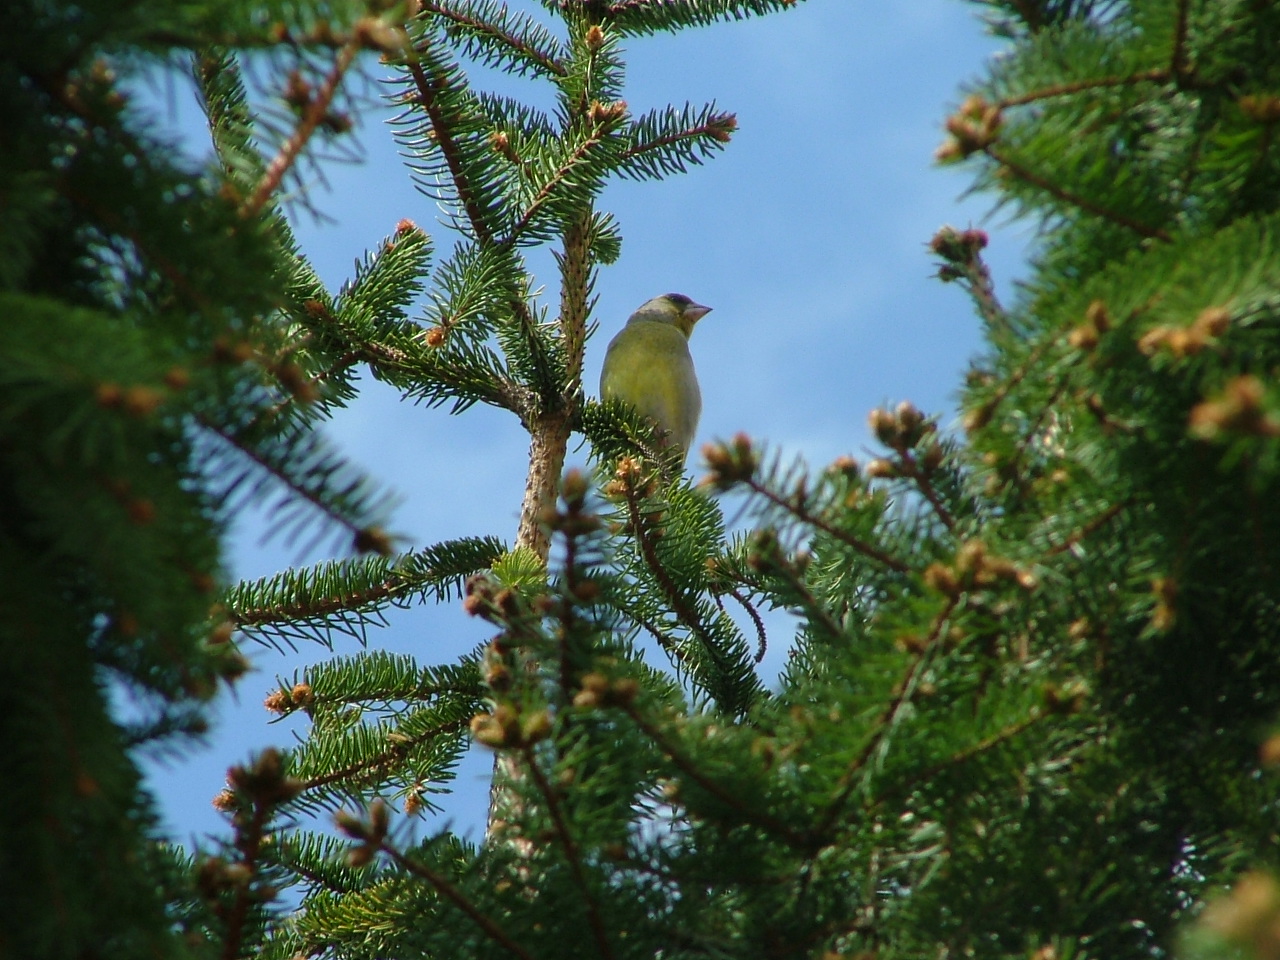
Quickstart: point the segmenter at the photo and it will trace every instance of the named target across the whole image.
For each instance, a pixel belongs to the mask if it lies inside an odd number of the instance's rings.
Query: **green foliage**
[[[1280,408],[1279,13],[1274,4],[1015,0],[977,4],[1011,46],[948,124],[940,160],[973,164],[979,184],[1042,227],[1033,275],[1005,309],[980,258],[985,235],[946,228],[933,239],[941,279],[967,289],[989,338],[966,378],[963,431],[950,436],[909,402],[870,415],[881,456],[810,470],[743,436],[705,451],[711,475],[692,486],[630,408],[584,401],[580,377],[596,268],[621,252],[616,224],[593,205],[610,176],[657,180],[710,157],[732,134],[733,116],[685,105],[631,117],[622,101],[621,39],[782,9],[788,2],[551,2],[541,18],[489,0],[427,0],[402,8],[174,9],[161,20],[146,4],[112,5],[87,17],[81,43],[45,35],[4,61],[3,95],[23,139],[0,162],[13,209],[0,290],[0,431],[4,492],[3,721],[12,752],[0,846],[4,875],[37,878],[7,902],[0,944],[28,955],[344,957],[1007,957],[1276,956],[1274,722],[1280,711]],[[515,414],[531,435],[529,488],[514,544],[483,535],[399,552],[379,521],[384,499],[321,444],[315,426],[353,396],[360,367],[426,406],[487,403]],[[199,704],[241,669],[239,642],[367,641],[390,607],[458,600],[494,630],[480,650],[446,665],[367,648],[291,672],[267,705],[301,724],[300,743],[234,767],[218,802],[233,830],[225,845],[188,857],[156,846],[129,748],[200,729]],[[372,48],[394,73],[398,137],[420,186],[445,207],[460,238],[445,250],[406,220],[330,295],[304,260],[272,198],[305,161],[306,143],[346,129],[340,82]],[[218,171],[183,171],[119,98],[97,49],[121,59],[191,48],[219,158]],[[361,553],[222,590],[219,539],[231,509],[276,494],[289,532],[337,530]],[[414,829],[471,741],[496,753],[495,786],[484,843]],[[474,88],[466,60],[551,85],[550,112]],[[283,124],[251,105],[233,51],[269,47]],[[535,301],[524,249],[550,243],[561,277],[556,311]],[[599,476],[560,475],[571,429],[589,438]],[[110,716],[108,678],[142,693],[142,717]],[[787,665],[772,686],[756,665],[767,643],[788,645]],[[730,535],[715,497],[732,491],[752,529]],[[764,615],[787,610],[790,638]]]
[[[235,188],[263,172],[243,129],[243,91],[226,74],[217,137],[228,159],[227,177],[184,163],[126,91],[138,73],[187,48],[177,35],[199,33],[205,5],[111,2],[56,9],[46,4],[9,4],[0,27],[0,87],[6,142],[0,167],[6,226],[0,280],[0,484],[0,621],[0,733],[6,744],[0,860],[6,892],[0,912],[0,951],[7,956],[175,956],[189,953],[167,913],[181,896],[182,869],[157,857],[150,798],[141,791],[132,755],[140,746],[173,750],[205,730],[204,704],[247,669],[213,603],[224,573],[220,539],[235,506],[271,494],[297,531],[340,531],[351,540],[381,544],[385,499],[330,451],[306,424],[310,385],[288,355],[285,277],[301,279],[281,220],[241,204]],[[252,10],[224,11],[237,30],[262,32]]]

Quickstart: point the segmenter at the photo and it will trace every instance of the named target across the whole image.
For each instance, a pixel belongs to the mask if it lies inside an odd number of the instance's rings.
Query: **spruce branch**
[[[590,181],[590,168],[595,166],[597,152],[605,140],[605,128],[603,122],[565,152],[543,178],[543,182],[534,195],[525,205],[519,217],[498,242],[503,245],[516,246],[531,239],[538,240],[546,239],[548,230],[564,230],[563,219],[555,215],[562,206],[566,187],[575,185],[585,180]]]
[[[739,20],[756,15],[763,15],[795,7],[801,0],[559,0],[558,7],[565,12],[575,7],[583,7],[591,15],[625,33],[641,35],[702,25],[708,25],[724,20]]]
[[[738,127],[735,114],[717,112],[714,102],[695,112],[688,104],[680,112],[672,108],[652,111],[629,124],[626,129],[626,145],[621,154],[620,176],[636,179],[657,179],[684,172],[689,164],[698,165],[725,147]]]
[[[859,775],[865,773],[868,763],[885,742],[916,690],[921,670],[936,646],[943,628],[960,601],[958,596],[950,596],[934,618],[927,635],[919,640],[901,679],[895,686],[896,692],[885,706],[862,747],[849,763],[837,782],[834,794],[819,816],[817,834],[824,835],[831,829],[842,815],[859,782]]]
[[[332,383],[342,389],[348,379],[347,375],[363,358],[361,354],[354,351],[348,351],[335,359],[323,369],[308,378],[292,373],[285,385],[287,389],[283,396],[272,405],[258,412],[247,428],[249,433],[268,432],[270,424],[274,421],[291,417],[306,418],[315,417],[312,412],[325,407],[323,386]],[[305,345],[297,344],[299,350]]]
[[[308,91],[300,121],[275,156],[266,166],[261,179],[251,194],[242,205],[240,214],[247,219],[255,218],[280,186],[284,178],[300,157],[311,138],[330,117],[331,107],[346,73],[350,68],[364,45],[363,38],[356,32],[338,49],[328,74],[315,92]]]
[[[749,540],[750,552],[747,557],[747,566],[775,581],[782,581],[810,622],[819,624],[833,642],[845,636],[845,632],[828,605],[819,601],[805,581],[804,569],[809,561],[807,553],[791,558],[785,556],[776,532],[770,528],[755,531]]]
[[[1092,77],[1048,85],[1019,94],[1002,97],[996,102],[1001,109],[1005,109],[1092,90],[1131,86],[1147,83],[1161,84],[1169,82],[1177,73],[1164,68],[1153,68],[1117,76]]]
[[[971,229],[960,231],[946,225],[938,231],[930,242],[930,249],[944,261],[944,266],[939,269],[938,276],[943,282],[959,281],[970,294],[980,314],[994,331],[1009,329],[1010,319],[998,300],[990,272],[979,252],[989,243],[985,231]]]
[[[1000,466],[999,474],[1003,477],[1017,477],[1024,486],[1028,479],[1025,464],[1038,444],[1042,449],[1047,443],[1047,437],[1052,435],[1057,423],[1056,415],[1057,403],[1070,391],[1071,385],[1070,377],[1064,376],[1061,381],[1057,384],[1039,412],[1022,433],[1014,450],[1012,458]]]
[[[533,71],[552,77],[565,77],[568,73],[558,42],[551,34],[527,16],[509,11],[505,3],[499,3],[494,0],[470,0],[464,7],[438,0],[420,0],[422,10],[443,20],[450,34],[471,42],[465,51],[491,65],[514,64],[519,72]]]
[[[884,789],[866,804],[867,811],[880,807],[889,800],[907,795],[918,785],[928,782],[947,770],[963,765],[1020,737],[1055,714],[1051,711],[1035,708],[1025,717],[1009,725],[979,742],[955,753],[941,761],[887,784]]]
[[[203,415],[196,415],[196,422],[221,445],[221,450],[214,449],[211,459],[223,461],[223,469],[221,501],[230,498],[257,473],[249,496],[255,496],[270,479],[287,491],[278,504],[278,509],[291,507],[300,499],[331,523],[347,530],[353,548],[390,554],[390,542],[378,523],[387,506],[385,495],[377,494],[367,481],[326,449],[319,436],[300,426],[273,437],[248,437],[244,430],[216,422]],[[236,460],[247,461],[248,469],[237,464]]]
[[[197,887],[223,925],[221,958],[235,960],[243,955],[243,943],[251,913],[276,894],[261,877],[264,846],[268,841],[267,826],[281,807],[296,798],[302,783],[287,775],[279,752],[268,748],[248,765],[237,766],[228,771],[228,788],[216,804],[231,814],[236,836],[231,846],[236,852],[235,862],[229,863],[221,857],[210,857],[202,862],[197,873]]]
[[[623,703],[618,706],[631,720],[677,768],[711,796],[733,811],[744,822],[755,826],[776,837],[794,849],[805,854],[812,854],[822,846],[823,831],[798,830],[789,823],[749,803],[747,798],[714,780],[655,724],[645,717],[634,703]]]
[[[634,460],[625,460],[619,464],[611,491],[622,496],[627,510],[628,526],[643,559],[666,603],[675,614],[679,622],[698,640],[703,651],[723,674],[731,672],[732,665],[724,656],[716,639],[706,624],[688,592],[674,581],[658,553],[657,543],[663,534],[658,520],[653,518],[652,507],[647,507],[642,501],[650,495],[645,492],[648,485],[642,480],[639,466]]]
[[[923,413],[909,401],[902,401],[893,412],[883,408],[874,409],[869,416],[869,426],[879,441],[890,447],[897,456],[890,464],[890,469],[879,468],[893,476],[907,479],[913,482],[938,519],[949,532],[955,529],[955,521],[932,480],[943,460],[944,454],[942,445],[936,437],[937,429],[935,421],[926,419]],[[800,503],[801,498],[798,492],[794,499]]]
[[[213,321],[218,314],[213,300],[195,285],[186,271],[162,252],[147,236],[130,225],[117,211],[69,183],[64,182],[58,185],[62,196],[99,222],[109,234],[113,233],[125,239],[132,245],[140,260],[152,265],[183,299],[202,315]]]
[[[911,570],[910,565],[872,544],[831,523],[827,518],[810,510],[802,499],[782,496],[753,476],[739,481],[756,495],[806,525],[825,533],[859,553],[895,572],[905,573]]]
[[[255,180],[263,175],[264,159],[253,141],[253,121],[237,58],[227,47],[208,46],[192,55],[193,71],[208,121],[211,139],[226,176],[232,180],[242,192],[249,193]]]
[[[404,853],[383,836],[375,842],[376,849],[389,857],[409,874],[423,879],[438,893],[467,917],[491,940],[512,955],[523,960],[535,960],[534,956],[522,947],[518,941],[504,930],[498,922],[487,914],[463,891],[442,874]]]
[[[1046,558],[1070,551],[1085,540],[1106,526],[1132,505],[1128,500],[1112,505],[1091,519],[1067,537],[1061,542],[1050,547],[1045,555]]]
[[[963,426],[967,432],[972,433],[985,427],[995,415],[999,408],[1019,386],[1053,345],[1052,341],[1044,341],[1033,348],[1018,366],[1002,381],[996,387],[993,393],[978,405],[967,410],[963,418]],[[991,376],[985,373],[976,373],[975,376],[985,385],[990,384]]]
[[[563,848],[565,861],[568,865],[574,882],[582,896],[589,926],[601,958],[611,960],[616,956],[602,913],[601,907],[585,873],[582,851],[576,841],[555,787],[547,780],[532,746],[525,745],[521,750],[525,761],[524,769],[528,770],[544,803],[556,834]]]
[[[446,108],[442,97],[446,94],[457,95],[457,78],[433,58],[429,58],[420,46],[431,41],[425,38],[409,45],[405,57],[405,66],[411,78],[416,95],[413,102],[426,114],[430,124],[433,145],[441,154],[472,233],[478,242],[486,246],[494,244],[496,231],[492,223],[492,213],[487,202],[482,201],[479,189],[472,179],[469,160],[464,149],[458,123],[461,118]]]
[[[747,613],[756,629],[758,643],[754,661],[758,664],[762,662],[767,650],[767,636],[763,620],[758,611],[737,588],[730,588],[727,592],[740,604]],[[720,604],[719,595],[716,594],[717,603]]]
[[[354,762],[306,778],[298,798],[299,802],[307,802],[311,793],[324,792],[324,788],[338,786],[343,794],[349,794],[351,784],[377,785],[384,782],[388,770],[403,766],[406,758],[413,748],[433,743],[442,739],[460,740],[470,727],[471,715],[445,720],[426,728],[414,736],[396,735],[385,749],[371,753]]]
[[[989,145],[983,150],[990,158],[1009,174],[1043,191],[1065,205],[1073,207],[1123,227],[1147,239],[1155,239],[1167,243],[1172,241],[1172,235],[1165,229],[1145,224],[1094,199],[1075,193],[1045,177],[1038,174],[1023,164],[1013,159],[993,145]]]
[[[901,453],[896,464],[901,476],[912,481],[930,506],[938,519],[946,529],[954,531],[957,522],[952,513],[946,506],[933,482],[930,471],[926,469],[914,451],[906,451]]]
[[[452,540],[396,557],[372,557],[324,562],[311,568],[293,569],[254,581],[242,581],[221,599],[232,623],[252,634],[274,634],[287,641],[294,637],[310,638],[331,645],[328,631],[339,630],[362,642],[367,625],[382,625],[381,612],[389,606],[405,606],[415,597],[433,595],[439,599],[460,595],[464,579],[488,567],[508,550],[496,537]]]
[[[802,473],[794,479],[790,495],[785,495],[774,489],[775,485],[760,476],[760,458],[748,436],[739,433],[731,443],[709,444],[703,448],[703,455],[710,471],[701,483],[723,492],[741,485],[772,506],[803,524],[826,533],[847,546],[896,572],[905,573],[911,569],[909,565],[876,546],[831,523],[823,514],[810,508],[806,476]]]

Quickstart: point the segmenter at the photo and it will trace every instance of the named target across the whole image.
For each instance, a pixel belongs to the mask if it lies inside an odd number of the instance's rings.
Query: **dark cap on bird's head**
[[[662,296],[678,307],[683,315],[694,321],[710,312],[712,308],[695,303],[690,297],[677,293],[667,293]]]
[[[666,322],[675,324],[688,336],[699,319],[710,312],[712,308],[697,303],[687,296],[679,293],[668,293],[653,298],[638,308],[632,316],[631,320]]]

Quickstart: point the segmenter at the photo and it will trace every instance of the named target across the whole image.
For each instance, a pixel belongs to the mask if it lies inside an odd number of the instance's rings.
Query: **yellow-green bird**
[[[624,327],[609,343],[601,376],[600,391],[602,399],[615,398],[629,403],[640,413],[655,421],[666,433],[669,442],[680,450],[683,461],[694,438],[701,411],[701,397],[688,340],[697,321],[711,310],[682,294],[668,293],[649,300],[633,313]]]

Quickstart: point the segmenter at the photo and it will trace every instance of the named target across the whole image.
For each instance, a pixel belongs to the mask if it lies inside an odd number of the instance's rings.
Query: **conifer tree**
[[[187,953],[173,926],[171,899],[189,886],[182,865],[156,844],[153,809],[134,764],[138,750],[180,750],[205,729],[204,705],[248,667],[232,640],[234,625],[216,599],[225,579],[222,535],[236,508],[250,502],[274,504],[281,527],[343,538],[362,551],[388,552],[383,495],[325,445],[313,426],[327,407],[346,399],[342,380],[316,382],[312,353],[299,353],[291,319],[318,281],[296,254],[272,198],[322,123],[337,133],[343,118],[325,106],[288,130],[271,162],[251,144],[243,101],[210,43],[266,41],[259,15],[247,5],[135,2],[41,3],[17,1],[0,11],[0,203],[4,221],[0,281],[0,733],[5,748],[0,788],[0,955],[8,957],[161,957]],[[129,91],[140,72],[198,49],[219,96],[213,126],[227,169],[206,171],[182,161]],[[279,62],[306,60],[308,44],[276,45]],[[311,47],[358,49],[330,38]]]
[[[987,272],[981,231],[944,229],[932,240],[941,279],[967,291],[988,338],[967,377],[957,430],[905,402],[869,417],[883,455],[812,470],[743,435],[707,449],[704,481],[684,480],[630,410],[584,400],[580,377],[596,267],[618,255],[617,228],[594,203],[609,176],[660,178],[709,157],[732,133],[732,116],[694,107],[634,116],[620,98],[625,38],[792,6],[787,0],[543,0],[541,17],[488,0],[421,0],[408,9],[289,11],[175,22],[139,5],[57,36],[71,51],[31,51],[6,86],[35,157],[4,158],[7,183],[30,182],[5,295],[29,332],[5,332],[5,482],[24,512],[3,527],[6,560],[25,587],[5,611],[28,640],[5,644],[8,691],[41,655],[48,684],[6,715],[31,773],[5,781],[5,809],[32,821],[68,810],[33,864],[6,822],[5,869],[77,882],[71,914],[101,954],[370,957],[1094,957],[1277,956],[1275,721],[1280,709],[1280,394],[1280,152],[1280,7],[1232,0],[987,0],[977,6],[1010,45],[947,123],[940,161],[972,165],[978,184],[1042,230],[1030,280],[1010,297]],[[372,650],[334,659],[283,682],[270,707],[309,718],[306,741],[237,767],[220,799],[234,830],[224,851],[155,854],[129,764],[127,733],[107,721],[99,675],[111,669],[156,697],[148,738],[178,730],[214,678],[234,673],[236,644],[365,631],[389,604],[457,597],[495,629],[490,643],[457,664],[424,664]],[[493,404],[517,415],[530,434],[530,482],[513,544],[484,536],[396,554],[371,501],[315,452],[315,420],[348,397],[356,364],[428,404]],[[341,79],[370,47],[395,71],[402,143],[422,184],[450,209],[459,238],[444,254],[406,222],[334,297],[314,279],[271,201],[312,137],[342,132]],[[210,626],[207,590],[228,490],[207,483],[229,461],[242,487],[266,470],[343,526],[369,558],[339,560],[225,590]],[[194,49],[222,170],[202,178],[150,164],[94,55],[115,45]],[[412,825],[470,740],[500,757],[489,832],[481,845]],[[250,115],[233,48],[287,54],[278,92],[295,117],[275,142]],[[461,63],[484,62],[556,90],[554,114],[474,89]],[[752,659],[768,607],[795,613],[784,675],[766,686]],[[539,307],[521,251],[545,242],[557,252],[559,302]],[[133,850],[129,882],[111,887],[77,860]],[[589,438],[600,476],[560,475],[571,430]],[[116,780],[86,769],[60,738],[81,727]],[[753,532],[728,535],[716,495],[743,493]],[[30,798],[43,762],[62,791]],[[333,814],[345,840],[316,823],[290,827],[308,814]],[[652,638],[668,662],[645,662],[639,640]],[[97,192],[77,188],[77,177],[111,176]],[[1193,923],[1217,887],[1240,881]],[[163,593],[129,577],[167,577]]]

